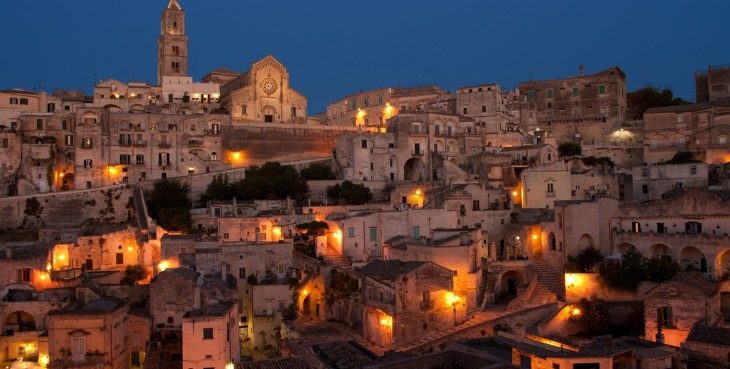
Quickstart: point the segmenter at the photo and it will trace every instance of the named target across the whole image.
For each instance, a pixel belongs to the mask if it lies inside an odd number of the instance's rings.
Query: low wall
[[[17,228],[77,228],[88,222],[103,223],[118,223],[130,220],[133,216],[132,188],[126,185],[94,189],[42,194],[27,196],[0,198],[0,228],[4,229]]]

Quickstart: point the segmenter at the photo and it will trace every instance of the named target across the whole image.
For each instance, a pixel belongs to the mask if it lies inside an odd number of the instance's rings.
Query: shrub
[[[644,267],[645,271],[645,276],[647,280],[658,283],[664,282],[670,280],[675,277],[680,270],[680,268],[678,264],[670,259],[662,258],[652,258],[645,261]]]
[[[139,281],[146,279],[148,274],[148,270],[144,266],[140,265],[128,265],[125,270],[122,278],[120,282],[123,284],[131,285],[135,285]]]
[[[305,168],[300,171],[300,175],[303,179],[311,181],[312,180],[334,180],[335,178],[334,174],[333,174],[329,165],[322,163],[313,163],[306,168]]]
[[[609,333],[611,324],[608,309],[604,300],[596,299],[589,300],[583,297],[572,309],[569,320],[578,324],[582,334],[590,336],[596,336]]]
[[[373,200],[373,196],[369,188],[361,184],[355,184],[349,181],[344,181],[343,183],[334,185],[327,188],[327,196],[331,199],[337,201],[343,205],[361,205],[369,202]]]
[[[604,256],[599,250],[594,247],[588,247],[579,253],[576,257],[568,256],[568,263],[567,267],[569,272],[576,272],[583,273],[592,272],[595,266],[599,264],[604,260]]]
[[[581,155],[582,151],[581,145],[574,143],[570,142],[566,142],[559,145],[558,150],[560,156],[576,156]]]
[[[623,259],[621,263],[613,262],[603,263],[599,269],[599,273],[600,281],[605,285],[618,290],[635,291],[640,283],[645,277],[643,262],[643,258],[641,254],[634,250],[630,250],[623,253]]]

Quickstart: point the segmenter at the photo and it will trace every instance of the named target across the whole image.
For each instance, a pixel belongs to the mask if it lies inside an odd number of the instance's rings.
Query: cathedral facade
[[[290,123],[305,124],[307,119],[307,100],[305,96],[292,88],[289,83],[289,74],[285,66],[274,57],[270,55],[252,64],[248,71],[225,84],[221,88],[221,105],[227,108],[233,121],[247,121],[267,123]]]

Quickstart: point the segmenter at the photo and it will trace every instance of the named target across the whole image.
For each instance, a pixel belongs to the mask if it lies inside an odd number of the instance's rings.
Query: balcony
[[[81,149],[92,149],[94,148],[93,144],[89,143],[82,143],[80,146]]]
[[[188,141],[188,146],[191,147],[201,147],[204,145],[203,141],[197,140],[192,140]]]
[[[143,166],[141,167],[145,166],[145,162],[143,161],[136,161],[134,165],[137,166]]]
[[[132,146],[132,145],[131,141],[120,141],[119,144],[119,146],[124,147],[128,147]]]
[[[162,161],[158,163],[158,166],[162,168],[162,169],[166,169],[172,166],[170,161]]]
[[[168,142],[159,142],[158,145],[159,148],[163,149],[167,149],[171,148],[171,144]]]
[[[550,198],[554,197],[556,196],[554,191],[546,191],[545,197]]]
[[[417,150],[413,150],[411,155],[414,156],[419,157],[424,155],[424,151]]]
[[[147,145],[147,141],[145,140],[139,140],[133,143],[135,144],[132,144],[136,147],[146,147]]]
[[[204,132],[205,135],[213,135],[215,136],[220,135],[220,130],[216,129],[215,130],[211,129],[205,129]]]

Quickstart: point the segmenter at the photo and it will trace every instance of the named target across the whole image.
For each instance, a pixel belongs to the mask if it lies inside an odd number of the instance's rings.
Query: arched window
[[[171,317],[167,317],[167,324],[174,324],[174,318],[170,316]]]
[[[212,152],[214,153],[211,153],[211,160],[218,160],[218,157],[216,152]]]

